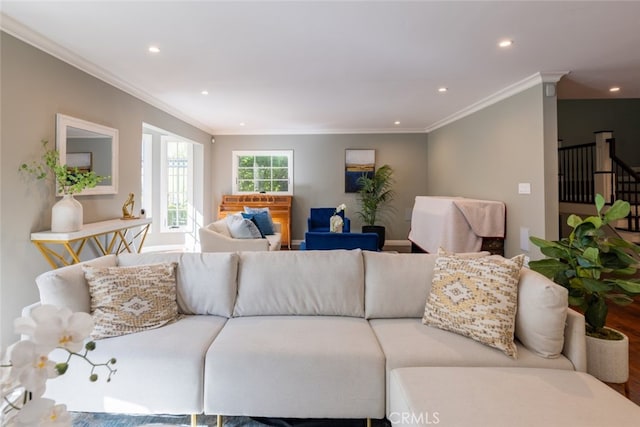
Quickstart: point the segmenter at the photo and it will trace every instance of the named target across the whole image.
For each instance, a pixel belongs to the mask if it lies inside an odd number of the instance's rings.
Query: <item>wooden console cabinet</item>
[[[222,202],[219,206],[218,211],[218,219],[224,218],[229,214],[244,211],[244,206],[255,208],[268,207],[274,222],[280,223],[282,227],[282,246],[286,245],[287,249],[291,249],[291,210],[292,196],[260,194],[253,194],[249,195],[223,195]]]

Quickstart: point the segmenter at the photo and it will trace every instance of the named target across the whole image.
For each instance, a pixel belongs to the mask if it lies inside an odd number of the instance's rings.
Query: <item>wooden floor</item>
[[[640,298],[636,298],[636,302],[630,305],[622,307],[614,304],[609,304],[609,313],[607,318],[606,325],[619,330],[627,335],[629,339],[629,354],[630,376],[629,383],[630,395],[630,399],[640,406]],[[614,385],[610,386],[623,393],[623,386]]]

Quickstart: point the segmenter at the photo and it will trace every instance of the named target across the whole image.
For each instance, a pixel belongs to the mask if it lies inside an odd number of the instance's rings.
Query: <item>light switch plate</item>
[[[519,183],[518,186],[518,194],[531,194],[531,184],[529,183]]]

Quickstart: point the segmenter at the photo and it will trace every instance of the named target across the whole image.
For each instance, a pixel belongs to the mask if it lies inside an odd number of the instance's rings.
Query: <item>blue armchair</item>
[[[330,228],[329,225],[330,217],[335,213],[335,208],[310,208],[310,215],[308,218],[308,232],[329,232]],[[350,219],[344,216],[344,211],[342,211],[337,214],[343,218],[343,232],[350,233]]]
[[[378,235],[375,233],[342,233],[320,232],[307,232],[305,235],[305,241],[301,243],[300,250],[321,250],[344,249],[358,249],[374,251],[378,251]]]

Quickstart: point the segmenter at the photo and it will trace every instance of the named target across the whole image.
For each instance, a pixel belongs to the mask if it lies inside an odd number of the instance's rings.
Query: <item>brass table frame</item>
[[[81,262],[80,256],[87,243],[93,241],[96,248],[101,255],[114,254],[140,252],[152,222],[152,218],[139,218],[135,219],[117,219],[85,224],[80,231],[63,233],[48,231],[31,233],[31,240],[53,268],[57,268]],[[99,238],[104,237],[104,244]],[[136,246],[136,239],[140,240]],[[61,244],[62,248],[56,247]],[[138,226],[139,230],[135,230]]]

